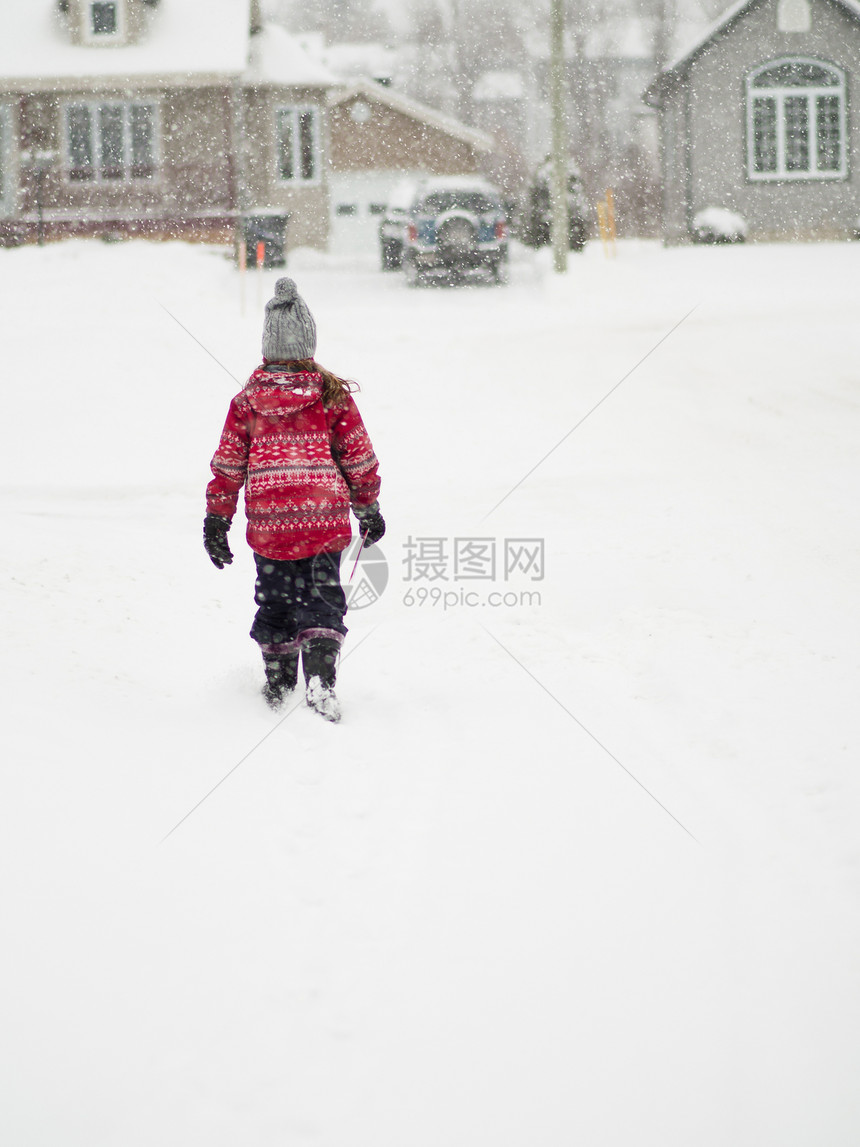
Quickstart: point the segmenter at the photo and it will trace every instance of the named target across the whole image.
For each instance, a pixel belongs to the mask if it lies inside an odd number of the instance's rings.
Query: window
[[[115,36],[119,30],[118,23],[118,2],[93,2],[90,6],[90,31],[93,36]]]
[[[319,176],[318,109],[309,107],[305,108],[280,108],[277,113],[277,173],[280,181],[312,183],[317,181]]]
[[[845,82],[843,73],[833,66],[810,60],[792,59],[772,62],[753,73],[747,80],[748,172],[750,178],[758,181],[796,179],[843,179],[847,177],[845,106]]]
[[[154,178],[156,170],[155,139],[155,110],[153,105],[140,103],[75,103],[66,108],[67,150],[67,167],[70,180],[105,182]]]
[[[461,210],[476,214],[487,214],[500,209],[499,201],[495,197],[479,192],[463,189],[453,190],[437,191],[430,194],[416,207],[418,211],[425,214],[438,214],[452,210]]]
[[[125,42],[127,29],[126,6],[129,0],[82,0],[77,6],[79,17],[82,41],[90,45],[99,45],[112,46]]]

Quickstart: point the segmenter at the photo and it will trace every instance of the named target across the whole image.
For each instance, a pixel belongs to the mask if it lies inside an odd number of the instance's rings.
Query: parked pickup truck
[[[499,191],[480,176],[454,176],[430,178],[418,187],[409,211],[409,220],[404,233],[402,264],[407,281],[413,285],[431,278],[441,278],[449,281],[461,279],[476,271],[488,272],[498,283],[506,279],[508,256],[508,226]]]

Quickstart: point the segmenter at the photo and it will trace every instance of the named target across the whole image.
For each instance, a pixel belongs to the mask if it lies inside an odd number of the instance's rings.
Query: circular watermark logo
[[[341,580],[346,599],[348,609],[352,611],[369,607],[378,601],[388,584],[389,578],[388,563],[378,543],[369,547],[363,547],[361,537],[354,537],[347,548],[342,552],[341,567]]]

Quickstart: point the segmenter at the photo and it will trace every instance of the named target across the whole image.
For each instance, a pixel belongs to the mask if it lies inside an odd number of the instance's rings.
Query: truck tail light
[[[507,232],[507,223],[504,221],[498,221],[495,226],[495,238],[498,240],[502,240],[506,238]]]
[[[417,242],[418,233],[417,232],[417,226],[413,223],[409,223],[407,230],[408,241],[411,243]]]

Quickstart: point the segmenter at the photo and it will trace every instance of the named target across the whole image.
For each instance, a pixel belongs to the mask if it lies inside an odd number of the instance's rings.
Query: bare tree
[[[343,42],[393,42],[395,38],[394,30],[385,11],[374,4],[374,0],[268,0],[268,10],[270,17],[294,32],[318,31],[323,33],[327,43]]]

